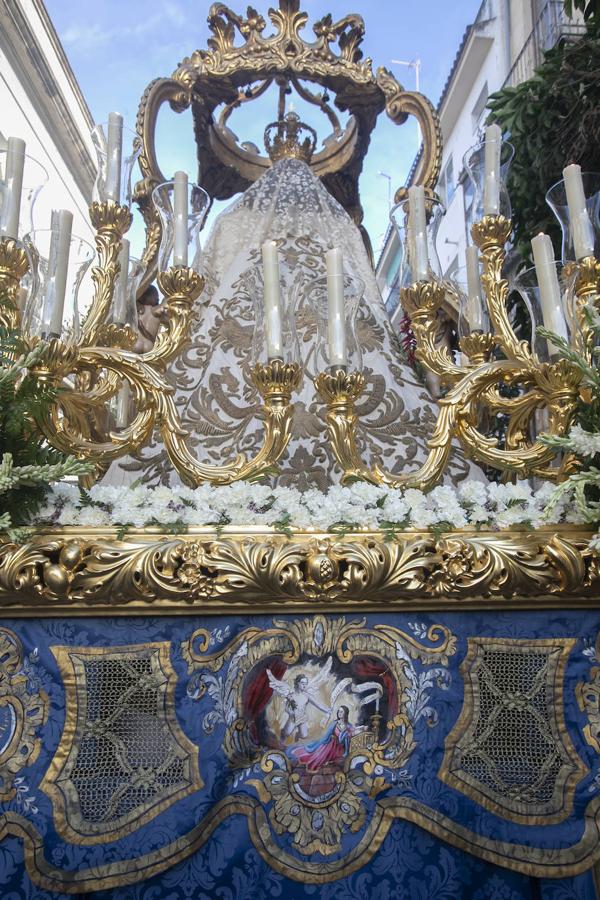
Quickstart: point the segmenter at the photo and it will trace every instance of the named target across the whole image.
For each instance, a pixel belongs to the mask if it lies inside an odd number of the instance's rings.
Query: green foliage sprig
[[[28,524],[42,504],[51,483],[66,477],[89,473],[91,465],[55,450],[47,445],[36,423],[44,415],[57,393],[38,378],[33,368],[44,353],[45,346],[42,342],[32,351],[27,349],[17,331],[0,328],[0,530],[7,531],[12,538],[18,537],[20,527]]]
[[[543,231],[551,235],[557,248],[560,244],[559,227],[544,198],[548,187],[560,180],[564,166],[573,161],[579,163],[584,171],[600,170],[600,22],[600,0],[573,0],[564,4],[568,15],[577,10],[583,12],[587,25],[586,34],[576,42],[563,42],[545,53],[543,62],[531,79],[515,87],[506,87],[490,96],[488,106],[490,112],[489,121],[495,121],[508,134],[515,148],[515,156],[508,178],[508,188],[512,203],[515,234],[515,248],[525,262],[531,265],[531,236]]]

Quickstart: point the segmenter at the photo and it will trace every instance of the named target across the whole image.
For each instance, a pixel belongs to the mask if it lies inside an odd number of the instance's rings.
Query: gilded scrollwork
[[[21,771],[35,762],[41,747],[39,732],[47,717],[49,702],[47,694],[39,688],[30,686],[28,676],[24,670],[23,646],[16,634],[8,628],[0,628],[0,801],[9,801],[15,794],[15,780]]]
[[[208,529],[177,537],[139,532],[119,541],[110,529],[87,534],[77,531],[38,534],[24,545],[0,544],[0,601],[6,610],[92,610],[106,613],[118,607],[134,610],[197,607],[205,611],[227,611],[239,608],[340,608],[354,605],[374,609],[384,603],[398,607],[495,606],[497,601],[557,605],[562,597],[576,596],[593,605],[600,576],[596,555],[587,549],[587,534],[581,530],[498,533],[457,532],[437,537],[430,533],[401,532],[391,540],[376,534],[351,534],[343,537],[294,533],[289,538],[276,534],[231,533],[220,537]]]

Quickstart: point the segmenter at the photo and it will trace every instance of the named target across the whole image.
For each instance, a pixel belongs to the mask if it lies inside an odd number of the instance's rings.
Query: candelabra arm
[[[201,295],[206,280],[192,268],[174,267],[158,274],[159,287],[165,298],[167,326],[159,331],[155,344],[149,352],[140,355],[146,364],[163,367],[180,353],[189,335],[194,301]]]
[[[18,241],[11,239],[1,239],[0,244],[0,326],[9,329],[17,329],[20,324],[20,319],[18,299],[21,280],[29,269],[29,263],[25,251]]]
[[[453,383],[465,375],[468,370],[456,365],[452,355],[447,348],[437,346],[439,329],[437,315],[446,295],[446,288],[439,282],[419,281],[401,290],[401,306],[410,317],[412,330],[415,337],[416,347],[415,355],[430,371],[440,377],[443,381]]]
[[[591,327],[587,311],[591,305],[600,313],[600,262],[594,256],[584,258],[577,263],[571,262],[566,264],[563,271],[564,276],[567,280],[574,279],[575,301],[575,313],[579,327],[571,337],[577,351],[589,358],[594,347],[594,333]]]
[[[92,269],[92,277],[95,288],[92,303],[82,327],[80,346],[88,347],[98,343],[99,330],[105,325],[113,300],[116,279],[120,270],[119,257],[123,237],[131,225],[132,216],[128,207],[122,206],[112,201],[106,201],[101,203],[95,202],[90,205],[90,219],[96,231],[96,244],[99,265]]]
[[[486,295],[489,314],[495,334],[495,340],[508,358],[518,360],[527,365],[532,361],[532,354],[527,342],[518,340],[509,320],[506,303],[508,294],[508,281],[502,277],[502,270],[505,259],[505,246],[511,234],[512,224],[510,220],[502,216],[488,216],[473,225],[471,231],[474,242],[480,248],[483,264],[482,285]]]
[[[263,412],[265,435],[262,448],[250,461],[241,453],[231,463],[221,466],[216,466],[200,463],[189,450],[186,443],[187,432],[182,428],[176,412],[172,396],[166,393],[160,395],[159,422],[162,437],[172,463],[183,480],[192,486],[206,481],[216,484],[227,484],[241,480],[255,480],[277,472],[276,465],[287,448],[291,435],[293,412],[291,393],[299,388],[301,381],[301,370],[297,363],[287,364],[280,360],[272,360],[265,364],[256,364],[252,374],[252,380],[264,399]]]
[[[364,376],[358,372],[347,373],[342,368],[330,373],[319,373],[314,383],[321,398],[327,405],[326,417],[330,442],[337,461],[343,471],[342,480],[344,484],[359,480],[390,487],[413,487],[425,490],[433,486],[442,475],[450,452],[451,438],[456,410],[449,406],[442,405],[434,434],[429,442],[430,452],[423,466],[414,472],[404,475],[393,475],[377,465],[372,470],[362,462],[356,439],[356,428],[358,421],[354,405],[364,387]]]
[[[375,473],[362,463],[356,440],[356,428],[358,420],[355,410],[355,402],[363,391],[365,382],[363,374],[356,371],[348,373],[340,368],[331,372],[320,372],[315,379],[315,386],[320,397],[327,406],[326,418],[329,438],[336,459],[343,471],[342,483],[346,484],[360,479],[375,484],[380,483]]]

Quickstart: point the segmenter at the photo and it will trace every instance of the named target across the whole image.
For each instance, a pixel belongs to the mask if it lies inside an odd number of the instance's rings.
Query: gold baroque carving
[[[254,611],[362,609],[472,607],[478,608],[559,606],[566,596],[578,598],[580,605],[598,606],[599,566],[597,556],[586,548],[590,533],[576,527],[525,532],[481,533],[464,531],[435,537],[432,533],[404,532],[387,541],[381,533],[353,533],[342,537],[296,532],[288,538],[265,529],[231,530],[220,536],[207,527],[176,537],[139,530],[118,541],[114,529],[66,529],[54,532],[38,532],[25,544],[0,543],[0,604],[12,614],[21,615],[130,611],[157,613],[196,608],[208,614],[242,609]]]

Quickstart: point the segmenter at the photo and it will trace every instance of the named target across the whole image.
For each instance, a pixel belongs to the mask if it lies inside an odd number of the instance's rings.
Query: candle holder
[[[561,258],[564,265],[576,259],[574,243],[574,226],[567,202],[567,196],[564,177],[551,187],[546,194],[546,200],[560,224],[562,237],[561,252]],[[585,198],[585,205],[591,226],[594,248],[594,255],[596,259],[600,259],[600,173],[591,172],[581,174]]]
[[[129,208],[132,200],[132,191],[131,182],[133,170],[141,154],[141,143],[137,135],[129,129],[121,125],[118,130],[122,139],[126,139],[128,145],[131,149],[125,152],[121,151],[121,141],[117,140],[118,148],[111,149],[111,130],[110,123],[103,123],[96,126],[90,133],[97,157],[97,174],[93,190],[93,202],[101,204],[108,202],[113,202],[120,206]]]
[[[463,163],[473,189],[473,199],[467,219],[467,231],[470,235],[474,223],[479,222],[488,214],[486,207],[486,155],[495,150],[496,141],[483,141],[467,150],[463,158]],[[501,140],[499,151],[500,162],[498,171],[494,173],[497,180],[498,198],[497,207],[492,214],[502,217],[506,220],[510,220],[512,213],[510,198],[507,188],[507,179],[511,163],[514,157],[514,146],[506,140]]]
[[[401,288],[407,287],[419,280],[440,280],[442,276],[441,266],[437,250],[437,234],[445,211],[444,204],[430,191],[425,194],[425,210],[427,225],[425,236],[427,248],[427,272],[425,278],[420,278],[416,262],[416,250],[415,241],[410,233],[409,226],[410,203],[407,195],[390,210],[390,220],[394,227],[398,237],[401,254],[399,272],[399,283]]]
[[[21,188],[19,198],[12,201],[16,187],[13,179],[7,177],[9,154],[7,150],[1,150],[0,155],[0,236],[12,238],[21,238],[35,227],[34,219],[36,203],[48,180],[48,173],[44,166],[38,161],[25,153]],[[18,204],[18,225],[16,234],[11,234],[7,232],[13,202]]]
[[[157,186],[152,193],[152,200],[159,214],[162,227],[158,261],[159,272],[167,271],[171,266],[177,265],[174,259],[175,235],[175,181],[168,181]],[[189,183],[186,188],[188,216],[187,225],[187,254],[190,268],[198,271],[201,251],[200,234],[210,207],[210,199],[207,193],[195,183]]]
[[[61,338],[68,342],[78,338],[80,334],[79,307],[78,299],[80,288],[94,257],[94,248],[83,238],[73,235],[68,242],[68,266],[64,274],[64,292],[60,291],[58,261],[53,244],[56,234],[52,229],[38,229],[27,235],[25,242],[30,262],[29,272],[23,283],[27,295],[21,324],[24,332],[44,339]]]
[[[462,267],[453,272],[452,283],[456,291],[458,306],[458,315],[457,328],[460,352],[465,355],[467,363],[478,365],[488,362],[494,349],[495,342],[493,336],[490,332],[490,320],[485,295],[481,288],[478,298],[469,288],[466,268]]]
[[[313,356],[308,358],[306,362],[307,371],[313,379],[321,372],[336,372],[340,367],[360,371],[362,367],[362,352],[357,333],[357,324],[360,304],[364,294],[365,284],[357,275],[345,271],[343,275],[344,307],[343,346],[333,347],[330,338],[328,292],[328,276],[322,276],[300,283],[294,295],[295,317],[308,321],[312,320],[316,324],[317,334]]]
[[[524,269],[510,284],[510,290],[517,293],[524,305],[531,323],[529,334],[525,335],[537,358],[542,362],[548,362],[557,355],[557,349],[536,331],[540,325],[564,338],[569,344],[578,345],[580,340],[580,323],[577,316],[575,288],[573,273],[567,272],[560,262],[554,261],[554,266],[560,287],[560,303],[554,308],[544,308],[535,267]]]

